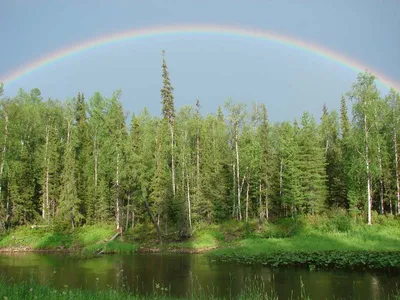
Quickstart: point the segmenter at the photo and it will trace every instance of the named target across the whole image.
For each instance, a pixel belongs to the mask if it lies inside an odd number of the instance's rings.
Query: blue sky
[[[201,101],[203,113],[213,112],[229,97],[240,102],[264,102],[267,106],[271,121],[291,120],[300,116],[305,109],[319,117],[323,102],[330,108],[338,108],[341,95],[347,92],[356,78],[357,73],[338,64],[304,52],[266,41],[219,35],[187,35],[158,36],[102,47],[67,58],[23,77],[4,88],[7,96],[14,96],[19,87],[28,90],[39,87],[44,97],[63,99],[75,96],[80,90],[89,98],[96,90],[109,97],[114,89],[122,89],[122,101],[127,110],[137,113],[146,105],[153,114],[160,114],[161,62],[161,50],[165,48],[177,107],[188,104],[193,106],[197,97]],[[43,57],[48,53],[98,37],[130,29],[164,25],[191,24],[218,24],[272,31],[316,44],[354,58],[400,83],[400,1],[394,0],[327,1],[311,0],[247,0],[193,1],[189,0],[93,1],[33,1],[12,0],[0,2],[0,72],[1,78],[21,66]]]

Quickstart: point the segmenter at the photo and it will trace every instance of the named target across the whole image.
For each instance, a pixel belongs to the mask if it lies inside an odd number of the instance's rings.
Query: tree
[[[321,145],[324,149],[324,153],[326,164],[325,170],[327,177],[327,204],[331,206],[347,208],[346,191],[345,181],[342,160],[342,154],[339,133],[340,133],[338,116],[336,111],[329,112],[324,104],[323,113],[321,118],[320,131],[322,145]]]
[[[62,169],[61,150],[61,141],[63,132],[62,128],[63,118],[63,114],[61,102],[50,100],[46,102],[42,108],[43,112],[44,130],[44,142],[39,152],[40,162],[41,160],[42,174],[41,182],[42,188],[42,217],[48,224],[54,216],[57,203],[59,196],[60,177],[59,175]]]
[[[80,206],[81,204],[77,194],[77,187],[75,177],[75,152],[73,147],[75,135],[73,124],[73,119],[72,104],[67,102],[67,109],[65,117],[66,127],[67,127],[66,131],[65,150],[63,158],[63,169],[61,179],[60,201],[58,209],[58,215],[60,219],[70,221],[73,228],[75,227],[82,217],[80,213]]]
[[[87,183],[88,181],[86,169],[87,169],[87,163],[89,156],[90,143],[89,142],[87,122],[87,109],[84,94],[78,93],[77,99],[74,99],[74,111],[75,119],[76,137],[74,146],[75,154],[76,166],[75,166],[77,190],[77,197],[79,198],[81,205],[81,211],[85,213],[87,206]]]
[[[379,97],[377,89],[374,82],[376,77],[366,72],[359,74],[357,82],[353,85],[352,89],[349,93],[350,98],[355,101],[353,107],[354,117],[356,124],[358,133],[363,135],[363,147],[364,145],[363,154],[359,148],[358,152],[364,156],[365,166],[366,185],[367,197],[367,205],[368,225],[372,224],[372,179],[371,161],[375,156],[370,154],[372,149],[371,145],[376,131],[374,126],[375,120],[374,107]]]
[[[326,146],[321,148],[321,139],[314,118],[307,112],[302,115],[301,123],[302,127],[297,138],[299,147],[299,165],[301,176],[301,188],[302,210],[308,213],[314,214],[320,212],[325,205],[326,197],[326,162],[325,158]]]
[[[107,179],[109,160],[107,149],[108,144],[107,140],[112,137],[109,132],[108,124],[105,121],[109,105],[109,101],[103,97],[100,93],[95,93],[89,100],[89,118],[87,126],[91,144],[89,147],[86,167],[87,187],[86,221],[91,224],[97,221],[108,221],[110,215],[109,210],[109,203],[110,193],[107,187]]]
[[[233,207],[233,215],[237,214],[236,215],[238,220],[241,221],[242,219],[241,197],[242,185],[241,180],[244,181],[240,176],[240,166],[239,143],[239,132],[243,123],[245,119],[245,109],[246,105],[241,103],[236,103],[229,99],[225,102],[225,108],[229,111],[228,119],[231,124],[232,128],[232,145],[234,149],[234,153],[235,159],[234,167],[236,176],[237,196],[237,203]]]
[[[293,216],[297,214],[301,211],[300,208],[303,201],[301,191],[301,173],[299,160],[300,150],[297,140],[297,135],[300,132],[296,121],[293,127],[289,122],[283,122],[277,129],[276,135],[278,135],[278,146],[279,144],[278,155],[277,168],[279,171],[279,180],[278,195],[280,210],[283,216]]]
[[[400,213],[400,169],[398,139],[400,127],[400,122],[399,118],[400,112],[400,97],[399,93],[392,89],[391,89],[390,93],[386,99],[386,102],[389,108],[389,119],[390,129],[392,137],[393,142],[392,143],[393,155],[392,155],[394,163],[394,170],[396,186],[397,214],[398,216]]]
[[[165,52],[164,49],[162,53],[163,57],[162,70],[163,84],[163,88],[161,89],[162,107],[162,114],[164,118],[168,125],[170,133],[171,169],[172,191],[174,198],[176,193],[175,172],[175,162],[174,147],[175,143],[174,136],[175,110],[174,103],[173,88],[171,84],[169,76],[168,69],[165,58]]]

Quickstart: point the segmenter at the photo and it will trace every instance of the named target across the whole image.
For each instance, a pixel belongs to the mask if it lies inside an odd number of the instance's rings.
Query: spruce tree
[[[68,108],[67,109],[65,119],[66,127],[65,148],[63,158],[63,167],[61,179],[60,200],[58,208],[58,215],[59,219],[71,223],[72,228],[78,225],[78,222],[82,219],[82,215],[80,213],[80,207],[81,203],[77,193],[77,186],[75,176],[76,172],[74,144],[74,140],[76,137],[73,126],[71,103],[67,103]]]
[[[84,94],[79,93],[75,101],[75,112],[74,110],[75,118],[75,125],[76,137],[74,145],[75,155],[76,164],[75,169],[76,174],[77,196],[80,201],[81,205],[81,212],[85,214],[87,207],[87,182],[88,180],[86,170],[87,172],[87,162],[89,155],[89,151],[90,147],[88,133],[86,114],[87,112],[86,104]]]
[[[175,170],[175,155],[174,151],[175,145],[174,133],[175,119],[175,112],[174,101],[173,88],[169,76],[168,69],[165,58],[165,50],[162,51],[163,59],[162,68],[163,86],[161,90],[162,106],[162,114],[164,119],[168,126],[170,134],[170,152],[171,160],[170,158],[171,168],[172,192],[174,198],[176,193]]]

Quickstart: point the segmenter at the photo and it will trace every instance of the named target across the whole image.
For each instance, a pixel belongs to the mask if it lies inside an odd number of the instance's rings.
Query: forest
[[[373,224],[376,214],[399,215],[400,205],[398,136],[400,132],[400,94],[393,89],[386,95],[381,95],[376,85],[376,78],[368,72],[360,73],[349,91],[340,99],[340,111],[331,110],[324,105],[318,118],[305,111],[300,119],[272,124],[268,120],[267,107],[262,103],[255,103],[251,106],[229,99],[213,114],[204,115],[201,110],[201,99],[193,99],[193,104],[175,110],[173,87],[165,59],[163,55],[161,96],[162,110],[160,116],[153,116],[145,109],[139,114],[127,115],[121,103],[121,91],[117,91],[109,98],[97,93],[88,98],[83,92],[70,100],[43,99],[37,87],[29,92],[20,89],[16,96],[11,98],[4,95],[4,86],[0,85],[0,231],[28,224],[60,224],[73,228],[87,224],[114,223],[117,232],[145,223],[153,225],[160,237],[171,232],[182,237],[190,236],[198,224],[214,224],[234,219],[240,222],[273,220],[301,215],[313,215],[339,208],[363,217],[367,224]]]

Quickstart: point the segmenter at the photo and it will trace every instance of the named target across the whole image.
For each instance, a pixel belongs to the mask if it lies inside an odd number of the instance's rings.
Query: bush
[[[305,224],[305,220],[302,216],[298,216],[291,218],[290,217],[281,219],[275,224],[277,225],[282,236],[283,237],[289,237],[297,235],[305,231],[306,227]]]
[[[348,214],[346,210],[337,208],[339,209],[333,209],[329,212],[328,216],[330,221],[328,222],[329,226],[331,229],[331,231],[346,232],[350,231],[351,230],[353,226],[351,217]]]

